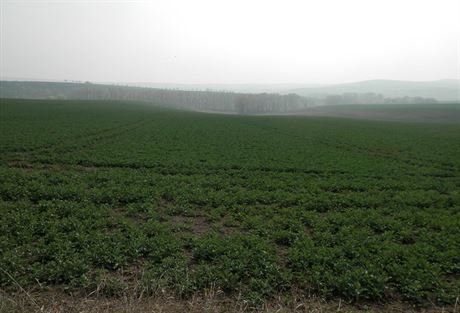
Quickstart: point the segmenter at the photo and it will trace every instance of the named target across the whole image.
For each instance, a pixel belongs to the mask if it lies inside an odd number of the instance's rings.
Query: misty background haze
[[[460,2],[456,0],[406,1],[370,1],[362,0],[340,1],[170,1],[23,1],[1,0],[1,79],[75,80],[99,82],[212,84],[326,84],[378,79],[410,80],[417,81],[459,78]]]

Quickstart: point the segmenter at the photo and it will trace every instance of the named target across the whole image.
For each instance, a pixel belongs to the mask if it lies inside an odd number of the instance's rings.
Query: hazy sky
[[[431,80],[446,78],[460,78],[460,0],[372,0],[258,1],[254,0],[204,1],[199,0],[119,1],[37,1],[1,0],[1,76],[6,77],[133,82],[216,83],[334,83],[372,79]]]

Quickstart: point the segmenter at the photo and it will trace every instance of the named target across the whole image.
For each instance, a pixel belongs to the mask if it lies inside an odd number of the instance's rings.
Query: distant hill
[[[424,83],[416,89],[410,82],[398,82],[399,86],[406,85],[406,89],[396,89],[394,81],[372,81],[350,84],[308,89],[316,91],[306,97],[293,93],[288,94],[278,93],[246,93],[223,90],[219,91],[208,88],[204,90],[165,88],[138,87],[122,85],[93,84],[89,82],[83,83],[24,81],[0,81],[0,98],[51,99],[86,100],[99,100],[142,101],[164,106],[186,109],[197,111],[247,114],[271,114],[300,113],[310,107],[320,106],[357,104],[362,105],[393,104],[434,104],[438,102],[430,92],[430,98],[419,96],[423,93],[433,89],[423,87]],[[444,89],[449,90],[450,81],[437,81],[438,90]],[[451,100],[453,97],[436,97],[443,100]],[[390,97],[381,95],[391,93],[396,96]],[[380,93],[375,91],[378,86]],[[383,86],[387,87],[383,93]]]
[[[304,110],[308,105],[307,99],[296,94],[284,95],[276,93],[241,93],[226,91],[194,90],[166,89],[120,85],[94,84],[89,82],[83,83],[49,82],[25,81],[0,81],[0,98],[46,99],[87,100],[108,100],[131,101],[140,101],[168,107],[210,112],[235,113],[243,114],[282,113]]]
[[[86,85],[83,83],[59,82],[37,81],[0,81],[0,97],[5,98],[14,98],[37,99],[69,99],[71,95],[83,89]]]
[[[127,83],[119,82],[112,82],[108,84],[119,84],[129,86],[142,87],[166,89],[189,90],[193,90],[204,91],[208,90],[217,91],[225,91],[247,93],[274,93],[287,94],[291,90],[305,88],[316,88],[326,86],[326,84],[250,84],[190,84],[168,83],[137,82],[131,82]]]
[[[403,96],[415,97],[434,98],[441,101],[451,101],[460,100],[460,80],[450,79],[431,81],[422,81],[418,82],[412,81],[382,80],[371,80],[359,82],[339,84],[317,87],[296,88],[288,91],[303,96],[324,96],[333,94],[354,93],[372,93],[381,94],[386,97],[405,97]]]
[[[323,98],[329,95],[341,95],[345,93],[352,93],[361,94],[370,93],[379,94],[388,98],[416,97],[429,98],[433,98],[442,101],[460,101],[460,80],[450,79],[444,79],[435,81],[409,81],[387,80],[370,80],[358,82],[338,84],[221,84],[192,84],[170,83],[136,82],[101,82],[98,84],[108,85],[138,87],[177,90],[200,91],[221,91],[241,93],[262,93],[297,94],[301,96]],[[27,97],[40,95],[40,98],[45,98],[51,94],[58,97],[62,96],[72,89],[77,89],[83,85],[83,82],[76,83],[53,81],[39,81],[30,79],[24,80],[19,79],[15,82],[21,81],[22,86],[22,90],[17,89],[14,91]],[[16,81],[12,79],[7,79],[0,82],[3,88],[3,93],[10,93],[12,84],[7,83]]]

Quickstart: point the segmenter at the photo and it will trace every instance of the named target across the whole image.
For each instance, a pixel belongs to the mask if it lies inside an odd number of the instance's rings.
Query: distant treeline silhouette
[[[413,103],[433,103],[437,100],[418,97],[386,98],[380,94],[368,93],[363,94],[347,93],[340,95],[329,95],[321,98],[303,97],[296,94],[283,95],[271,93],[264,93],[256,94],[221,91],[193,91],[112,85],[84,83],[54,82],[0,81],[0,98],[55,99],[90,100],[106,100],[141,101],[148,102],[163,106],[201,111],[209,111],[244,114],[254,114],[285,113],[301,111],[310,106],[325,105],[350,104]]]

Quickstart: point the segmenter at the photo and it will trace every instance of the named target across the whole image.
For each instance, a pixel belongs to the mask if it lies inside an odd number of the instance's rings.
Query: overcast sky
[[[344,0],[289,1],[252,0],[206,1],[199,0],[119,1],[36,1],[1,0],[1,77],[133,82],[214,83],[335,83],[374,79],[429,80],[460,77],[460,0]]]

